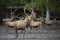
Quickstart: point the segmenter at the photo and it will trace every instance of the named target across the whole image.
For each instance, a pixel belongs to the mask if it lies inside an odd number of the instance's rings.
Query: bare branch
[[[19,9],[15,9],[13,12],[13,15],[17,10]]]

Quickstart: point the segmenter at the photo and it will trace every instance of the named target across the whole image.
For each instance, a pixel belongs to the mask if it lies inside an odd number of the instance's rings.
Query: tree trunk
[[[44,16],[44,15],[42,10],[42,20]]]
[[[49,10],[47,6],[46,17],[46,21],[50,20]]]

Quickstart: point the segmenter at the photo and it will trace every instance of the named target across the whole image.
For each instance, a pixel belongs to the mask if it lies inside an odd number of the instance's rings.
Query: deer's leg
[[[6,25],[5,33],[9,32],[8,31],[8,25]]]
[[[3,32],[4,30],[5,25],[3,23]]]
[[[24,28],[23,31],[24,31],[23,34],[23,39],[24,37],[26,32],[26,28]]]
[[[40,29],[42,29],[42,23],[40,26]]]
[[[16,39],[18,36],[17,27],[16,29],[15,27],[15,33]]]
[[[42,24],[39,25],[40,33],[42,30]]]
[[[56,27],[56,24],[54,24],[54,27]]]
[[[30,34],[31,32],[31,31],[33,27],[31,25],[30,27]]]

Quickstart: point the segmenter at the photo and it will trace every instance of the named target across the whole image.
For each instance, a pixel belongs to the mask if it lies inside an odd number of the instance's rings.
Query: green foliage
[[[23,0],[4,0],[4,3],[8,6],[19,6],[24,4],[26,2]]]
[[[32,6],[37,10],[41,11],[42,12],[46,12],[46,7],[48,7],[49,11],[52,13],[60,13],[60,0],[6,0],[0,0],[0,14],[2,15],[4,9],[4,13],[5,11],[5,7],[10,6],[23,6],[27,9],[29,10],[33,7]],[[33,5],[32,2],[32,1],[33,1]]]
[[[36,5],[35,6],[37,10],[44,11],[45,9],[45,5],[46,7],[45,2],[45,0],[35,0]]]
[[[30,8],[31,10],[31,5],[32,7],[31,3],[26,3],[24,7],[29,10]]]
[[[46,6],[48,6],[49,9],[51,12],[55,11],[57,9],[57,4],[59,4],[60,3],[59,0],[33,0],[33,4],[32,4],[32,0],[0,0],[0,4],[4,5],[5,4],[6,6],[21,6],[21,5],[24,6],[25,8],[30,9],[33,6],[36,8],[36,10],[40,10],[40,11],[46,11]],[[60,9],[58,9],[58,12]],[[3,1],[1,2],[1,1]],[[2,2],[3,2],[3,3]],[[59,7],[60,8],[60,7]]]

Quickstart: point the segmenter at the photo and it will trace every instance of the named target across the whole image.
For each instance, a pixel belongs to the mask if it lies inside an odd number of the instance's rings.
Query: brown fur
[[[20,28],[24,29],[25,32],[25,29],[29,23],[31,19],[31,16],[26,17],[24,20],[13,21],[11,22],[6,22],[6,25],[11,26],[13,26],[15,29],[16,35],[17,33],[18,35],[17,30]],[[16,37],[18,36],[17,34]]]

